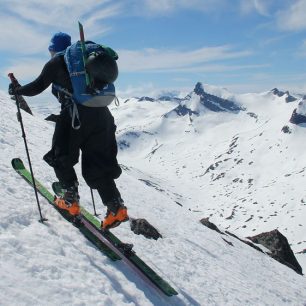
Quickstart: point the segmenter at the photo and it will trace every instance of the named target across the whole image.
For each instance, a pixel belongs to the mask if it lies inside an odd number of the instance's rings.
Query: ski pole
[[[28,161],[34,190],[37,203],[39,212],[40,218],[39,222],[43,223],[43,222],[48,220],[45,218],[43,218],[39,201],[37,189],[32,167],[30,156],[26,139],[26,136],[22,119],[22,117],[20,109],[20,96],[15,94],[15,99],[17,107],[17,118],[20,123],[22,132],[22,136],[24,140],[24,143]],[[18,82],[13,73],[9,73],[8,76],[13,84],[17,86]]]
[[[96,216],[100,215],[96,213],[95,203],[94,199],[93,192],[92,188],[90,188],[92,200],[94,211],[94,215]]]

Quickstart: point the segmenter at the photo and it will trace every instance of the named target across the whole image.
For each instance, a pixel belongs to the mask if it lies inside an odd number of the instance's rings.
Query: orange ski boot
[[[80,213],[80,207],[78,203],[76,202],[71,203],[67,203],[64,198],[60,197],[55,197],[55,198],[54,202],[57,207],[61,209],[66,210],[68,211],[70,215],[75,216],[79,215]]]
[[[64,191],[64,196],[62,197],[55,197],[54,202],[55,205],[59,208],[68,211],[70,215],[75,216],[79,215],[80,214],[79,197],[78,190],[77,186],[71,186],[66,189],[62,190]]]
[[[129,220],[129,218],[127,213],[127,209],[123,204],[123,200],[122,202],[121,198],[119,202],[111,203],[109,203],[107,213],[101,225],[102,229],[105,230],[119,226],[122,222],[125,222]]]

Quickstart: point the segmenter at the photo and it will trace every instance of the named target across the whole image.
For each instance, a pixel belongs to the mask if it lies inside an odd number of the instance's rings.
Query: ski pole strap
[[[81,121],[80,121],[78,109],[76,103],[72,103],[72,115],[71,113],[72,121],[72,128],[76,130],[78,130],[81,126]]]

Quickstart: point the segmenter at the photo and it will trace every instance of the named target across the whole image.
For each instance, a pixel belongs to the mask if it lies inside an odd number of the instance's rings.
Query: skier
[[[76,216],[80,214],[78,183],[77,175],[73,167],[78,161],[81,149],[82,153],[82,175],[90,188],[97,189],[103,203],[107,208],[107,212],[102,224],[104,230],[117,226],[128,219],[127,209],[117,188],[114,180],[120,176],[122,171],[117,161],[117,145],[115,136],[116,126],[112,115],[107,107],[88,107],[77,104],[81,125],[79,129],[74,129],[71,124],[73,104],[70,97],[57,89],[59,86],[72,93],[72,84],[64,58],[64,52],[71,44],[71,38],[67,33],[59,32],[52,37],[49,47],[51,58],[45,65],[40,75],[32,82],[24,86],[9,84],[9,95],[15,95],[34,96],[39,94],[52,84],[52,92],[61,104],[61,111],[56,123],[51,149],[44,157],[45,161],[54,168],[56,175],[64,190],[64,196],[56,199],[55,204],[60,208],[68,211],[71,215]]]

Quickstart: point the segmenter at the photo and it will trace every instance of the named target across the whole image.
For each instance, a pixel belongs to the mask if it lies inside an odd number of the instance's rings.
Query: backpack
[[[90,41],[85,41],[86,54],[83,54],[80,40],[70,46],[63,52],[65,61],[71,80],[73,91],[71,97],[74,103],[90,107],[104,107],[109,105],[116,99],[115,88],[114,84],[106,82],[102,83],[95,79],[95,76],[91,76],[90,71],[85,70],[84,59],[95,56],[107,57],[110,60],[114,62],[113,67],[117,68],[117,73],[115,77],[116,78],[118,74],[118,69],[115,61],[118,59],[117,53],[112,49],[106,46],[100,45]],[[85,79],[89,76],[90,83]],[[114,75],[114,72],[110,70],[110,74]],[[104,74],[109,72],[104,70]],[[96,86],[96,84],[100,84],[100,86]],[[99,57],[97,57],[97,58],[99,62]],[[115,78],[111,78],[112,81]]]

